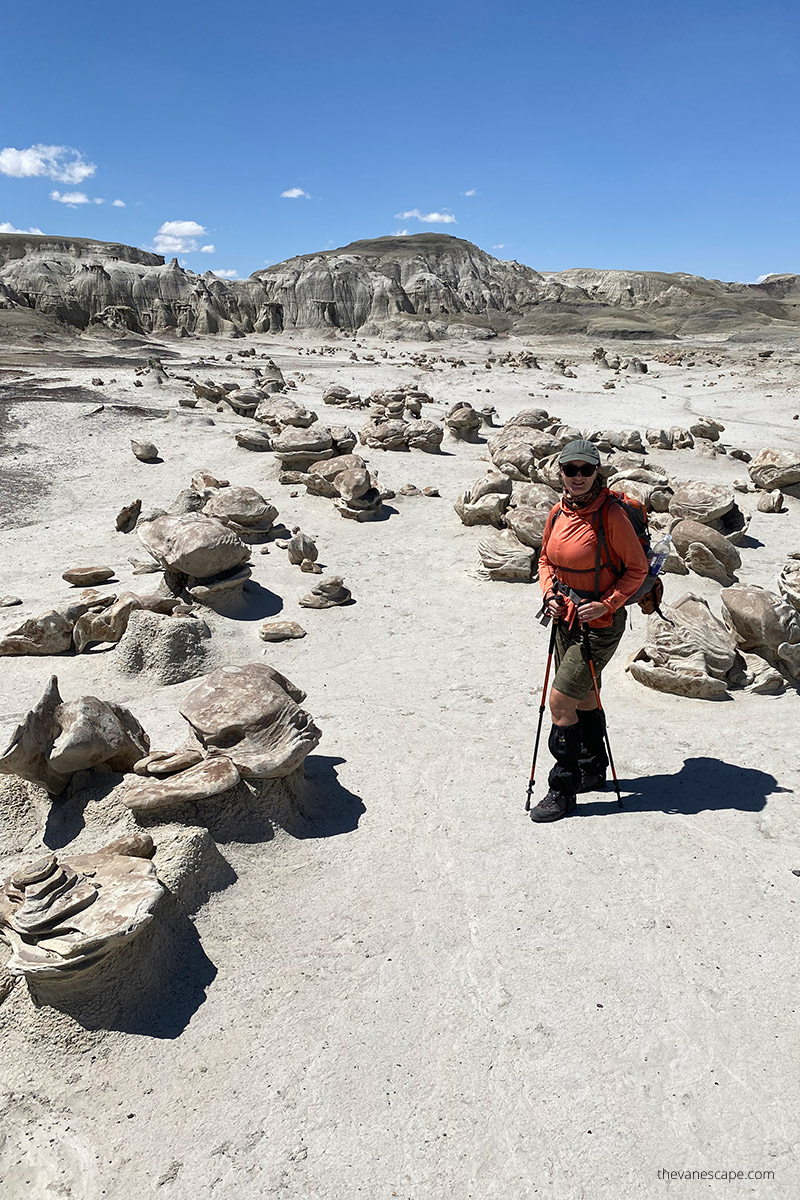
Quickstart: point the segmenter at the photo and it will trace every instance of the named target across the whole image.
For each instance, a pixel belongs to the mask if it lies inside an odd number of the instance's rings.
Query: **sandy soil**
[[[31,614],[75,595],[59,577],[69,565],[114,565],[121,585],[151,591],[158,577],[134,577],[127,556],[146,557],[135,536],[115,533],[115,513],[134,498],[166,507],[199,467],[260,490],[277,504],[282,522],[316,535],[326,569],[343,575],[356,604],[314,613],[296,605],[312,583],[276,547],[252,557],[256,588],[245,620],[212,619],[215,640],[232,661],[263,659],[257,624],[278,612],[309,630],[305,640],[267,647],[266,659],[301,687],[324,738],[306,766],[320,816],[309,836],[220,846],[238,878],[192,918],[200,941],[192,963],[174,964],[175,989],[151,1026],[88,1030],[54,1009],[34,1010],[23,984],[0,1007],[5,1032],[0,1100],[0,1196],[123,1200],[131,1196],[353,1200],[515,1200],[540,1195],[575,1200],[663,1195],[790,1197],[798,1195],[797,956],[797,695],[736,695],[721,703],[678,698],[643,689],[622,668],[645,631],[638,609],[604,685],[610,733],[626,805],[619,811],[612,795],[590,797],[569,820],[538,828],[523,813],[548,635],[535,621],[539,587],[485,582],[475,572],[481,528],[463,528],[451,507],[458,493],[485,471],[487,447],[445,440],[443,455],[367,452],[385,485],[437,485],[442,498],[397,497],[380,523],[344,522],[329,502],[279,485],[273,456],[241,450],[232,437],[245,419],[178,410],[181,382],[133,388],[134,370],[154,348],[84,337],[71,346],[16,348],[0,358],[2,592],[18,594]],[[358,426],[366,416],[322,407],[323,386],[338,381],[362,391],[415,380],[434,395],[433,418],[457,398],[496,405],[502,419],[535,403],[583,428],[686,425],[706,413],[725,423],[724,442],[750,450],[797,445],[800,351],[783,348],[765,363],[747,346],[698,344],[693,367],[653,363],[654,346],[637,348],[652,370],[601,391],[607,374],[590,364],[591,342],[536,342],[545,370],[484,369],[484,358],[516,343],[446,345],[466,366],[410,367],[408,345],[391,345],[388,360],[349,362],[349,340],[324,359],[298,352],[321,341],[296,339],[175,340],[158,347],[169,370],[244,380],[248,359],[196,366],[199,355],[267,351],[322,419]],[[194,681],[153,692],[113,670],[113,653],[1,660],[0,723],[9,728],[29,709],[54,671],[66,698],[91,693],[129,705],[158,747],[174,745],[183,725],[176,706]],[[800,549],[800,501],[788,497],[786,514],[759,514],[749,493],[739,503],[753,514],[740,579],[774,589],[787,551]],[[679,478],[742,479],[744,464],[685,452],[652,455]],[[663,1182],[662,1170],[775,1172],[770,1180]],[[668,599],[693,589],[719,611],[719,586],[708,579],[667,577]],[[144,465],[130,455],[130,437],[156,441],[164,462]],[[560,379],[550,364],[565,354],[578,378]]]

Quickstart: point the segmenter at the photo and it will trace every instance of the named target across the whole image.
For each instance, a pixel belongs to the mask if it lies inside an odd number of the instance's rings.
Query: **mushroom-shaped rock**
[[[50,855],[13,874],[0,889],[0,930],[13,949],[6,968],[12,975],[25,976],[31,983],[47,979],[49,988],[66,993],[77,991],[98,965],[133,939],[151,919],[153,911],[163,893],[154,865],[147,858],[106,850],[95,853],[61,858]]]
[[[490,524],[500,527],[511,496],[512,482],[507,476],[493,466],[481,479],[459,496],[453,507],[464,525]]]
[[[515,582],[530,582],[533,577],[536,554],[535,550],[523,544],[511,529],[505,529],[481,540],[478,546],[482,574],[493,580]]]
[[[454,438],[475,443],[478,439],[478,432],[482,423],[481,415],[470,404],[463,402],[450,409],[445,418],[445,424]]]
[[[158,460],[158,449],[153,443],[144,441],[131,440],[131,448],[135,457],[141,461],[146,462],[152,462]]]
[[[733,577],[741,565],[741,559],[738,551],[732,543],[714,528],[691,519],[686,519],[678,522],[671,531],[674,547],[685,563],[698,574],[713,578],[727,586],[734,582]]]
[[[278,514],[277,508],[252,487],[242,486],[229,487],[218,490],[207,499],[202,510],[204,515],[215,518],[242,537],[254,534],[262,534],[270,531]]]
[[[228,756],[243,778],[273,779],[289,775],[302,765],[306,757],[319,742],[321,734],[308,713],[298,706],[306,695],[277,671],[265,664],[226,667],[212,673],[188,694],[179,709],[208,753]]]
[[[149,741],[145,732],[129,711],[121,706],[89,697],[65,704],[60,697],[57,678],[53,676],[49,681],[42,698],[13,732],[8,746],[0,756],[0,773],[15,774],[44,787],[52,795],[59,795],[75,771],[101,766],[113,771],[126,771],[149,750]]]
[[[781,489],[800,483],[800,456],[797,451],[783,451],[772,448],[764,448],[748,463],[747,468],[751,479],[759,490],[769,491],[777,488]]]
[[[199,579],[207,578],[239,566],[250,558],[250,547],[244,544],[238,536],[220,521],[200,513],[188,513],[180,516],[162,516],[140,525],[137,532],[143,545],[162,567]]]
[[[316,561],[318,557],[318,549],[314,540],[308,535],[303,533],[298,526],[292,530],[292,535],[287,544],[288,560],[293,565],[300,565],[305,560]]]
[[[440,451],[444,430],[442,426],[430,420],[421,418],[408,422],[406,433],[407,442],[409,449],[416,449],[428,453],[436,453]]]
[[[359,455],[348,454],[334,457],[324,461],[314,463],[309,466],[306,481],[307,491],[311,494],[334,498],[338,495],[334,483],[335,479],[341,472],[365,467],[365,462]]]
[[[279,434],[273,437],[273,449],[284,470],[307,470],[313,463],[331,457],[336,454],[330,429],[326,426],[316,422],[305,428],[290,426],[284,427]]]
[[[301,597],[298,602],[303,608],[322,609],[347,604],[351,599],[351,592],[344,585],[342,577],[334,575],[322,578],[307,596]]]
[[[268,430],[255,428],[238,431],[235,435],[235,442],[241,447],[248,450],[259,451],[272,450],[272,442],[271,435]]]
[[[754,652],[794,679],[800,679],[800,614],[780,596],[754,585],[739,584],[722,594],[723,618],[741,650]]]
[[[50,610],[40,615],[29,618],[5,630],[0,638],[0,656],[61,654],[69,650],[72,644],[72,631],[76,617],[72,614],[66,614],[56,610]],[[77,606],[79,612],[84,612],[84,606]]]
[[[669,505],[670,514],[679,518],[688,518],[709,525],[720,518],[734,506],[734,497],[732,489],[728,486],[697,481],[692,481],[679,485],[675,490]]]
[[[254,414],[255,420],[272,427],[276,432],[288,426],[307,428],[317,421],[317,414],[310,410],[300,403],[287,396],[271,396],[261,400]]]
[[[390,450],[402,450],[407,449],[408,423],[401,419],[389,419],[385,420],[369,420],[359,432],[359,441],[363,444],[375,449]]]
[[[712,614],[706,602],[692,593],[686,593],[673,605],[661,605],[667,620],[661,620],[655,613],[648,618],[644,646],[632,657],[626,668],[638,682],[656,690],[693,698],[712,698],[724,695],[728,689],[728,676],[737,661],[736,645],[726,626]]]

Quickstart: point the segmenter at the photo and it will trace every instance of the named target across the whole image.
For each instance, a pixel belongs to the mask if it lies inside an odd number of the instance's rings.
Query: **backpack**
[[[608,549],[605,528],[604,513],[609,504],[616,504],[624,511],[634,530],[649,563],[652,557],[651,539],[646,507],[639,501],[621,492],[610,490],[608,497],[595,514],[597,518],[595,529],[597,541],[597,555],[595,567],[587,570],[594,572],[594,588],[584,594],[576,589],[576,594],[585,599],[599,600],[599,579],[602,568],[609,567],[619,579],[624,572],[611,559],[609,551],[608,561],[603,561],[604,551]],[[657,575],[648,574],[637,592],[626,601],[626,606],[637,603],[645,614],[656,612],[663,617],[659,606],[664,592],[663,583]],[[547,526],[545,536],[548,537],[562,510],[557,506]]]

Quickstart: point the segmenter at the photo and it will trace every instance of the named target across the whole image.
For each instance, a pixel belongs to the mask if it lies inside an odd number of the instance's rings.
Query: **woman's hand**
[[[609,610],[605,604],[600,601],[585,601],[577,606],[577,613],[580,623],[583,624],[596,620],[608,614]]]
[[[564,616],[566,609],[566,602],[563,596],[556,594],[549,597],[546,606],[546,612],[552,618],[559,619]]]

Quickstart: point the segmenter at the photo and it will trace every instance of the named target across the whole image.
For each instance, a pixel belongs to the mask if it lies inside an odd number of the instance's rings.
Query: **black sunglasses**
[[[589,477],[598,470],[598,466],[586,463],[583,464],[571,463],[562,464],[561,468],[565,476],[572,478],[578,475]]]

